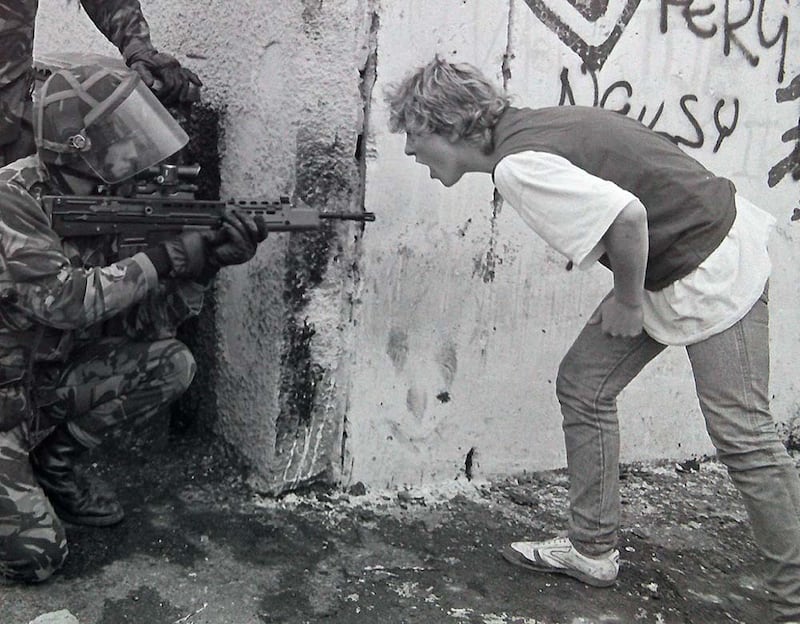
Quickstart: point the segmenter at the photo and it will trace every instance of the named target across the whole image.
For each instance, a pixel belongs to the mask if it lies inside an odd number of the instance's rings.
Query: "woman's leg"
[[[608,551],[616,545],[620,519],[619,476],[619,433],[617,411],[617,396],[644,367],[666,347],[644,333],[634,338],[611,337],[603,332],[600,324],[586,325],[560,364],[556,387],[557,396],[561,405],[570,485],[570,540],[579,551],[588,555],[597,555]]]
[[[800,620],[800,480],[792,459],[778,436],[769,406],[769,342],[767,292],[742,320],[729,329],[687,349],[692,366],[699,400],[708,430],[721,462],[725,464],[732,480],[742,497],[749,516],[756,543],[768,562],[769,568],[766,584],[779,614],[793,620]]]

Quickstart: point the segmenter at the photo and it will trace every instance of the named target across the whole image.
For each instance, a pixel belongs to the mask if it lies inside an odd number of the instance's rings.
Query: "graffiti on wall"
[[[593,94],[592,105],[611,109],[636,118],[674,142],[687,148],[698,149],[709,146],[714,153],[720,150],[725,140],[734,134],[740,119],[741,105],[737,97],[709,97],[690,92],[677,95],[671,103],[665,100],[650,107],[643,105],[635,110],[631,104],[635,90],[634,83],[620,79],[607,85],[601,85],[601,69],[640,5],[640,0],[524,0],[532,11],[561,41],[582,59],[582,76],[588,76]],[[706,0],[659,0],[659,27],[662,35],[669,36],[672,29],[681,28],[697,38],[718,46],[724,57],[736,56],[752,67],[758,66],[766,52],[777,58],[775,80],[777,84],[776,99],[778,103],[800,103],[800,74],[785,88],[790,21],[780,0],[723,0],[713,3]],[[772,166],[766,179],[771,188],[787,178],[800,180],[800,118],[797,126],[784,131],[779,140],[789,146],[788,155]],[[576,79],[565,66],[560,73],[560,104],[576,104],[573,83]],[[674,107],[683,122],[681,131],[668,132],[660,123],[668,106]],[[705,128],[700,119],[710,119]]]
[[[580,56],[588,69],[595,70],[601,69],[639,5],[640,0],[624,0],[620,2],[613,0],[524,0],[535,15],[557,35],[561,41]]]
[[[660,0],[660,31],[668,35],[670,14],[676,10],[689,32],[702,39],[721,41],[722,54],[726,57],[737,51],[752,68],[759,65],[762,52],[777,47],[778,55],[776,82],[780,85],[785,80],[790,21],[787,14],[770,15],[769,11],[781,4],[764,0],[740,0],[732,7],[732,0],[709,4],[695,0]],[[791,128],[782,134],[781,142],[795,144],[788,156],[773,166],[768,173],[767,183],[772,188],[791,173],[793,180],[800,180],[800,120],[797,127]],[[800,79],[799,74],[788,88],[777,87],[776,99],[779,103],[800,98],[798,83]]]
[[[760,61],[760,52],[778,46],[780,56],[777,71],[777,82],[782,83],[785,77],[785,68],[789,28],[789,19],[787,15],[782,15],[774,32],[768,32],[768,18],[775,17],[768,12],[776,4],[771,0],[758,0],[758,11],[756,11],[756,0],[724,0],[717,4],[694,0],[660,0],[660,29],[665,35],[668,31],[669,17],[677,13],[683,21],[686,28],[696,36],[702,39],[714,39],[720,41],[723,54],[727,58],[735,51],[741,54],[749,65],[756,67]]]
[[[702,148],[709,140],[713,141],[713,152],[717,152],[725,139],[732,135],[739,121],[740,106],[738,98],[729,99],[719,98],[713,101],[713,128],[704,128],[699,120],[702,116],[698,113],[697,105],[706,105],[695,93],[686,93],[679,96],[670,104],[678,109],[682,118],[686,120],[687,131],[670,133],[658,126],[668,105],[664,100],[652,111],[644,104],[635,111],[629,101],[634,94],[634,88],[631,82],[624,80],[618,80],[605,87],[601,85],[598,73],[583,66],[583,70],[590,78],[592,83],[593,97],[592,105],[604,108],[612,108],[610,102],[615,101],[615,96],[621,95],[623,103],[619,107],[611,109],[623,114],[635,117],[650,128],[669,138],[676,144],[691,148]],[[568,68],[563,68],[560,75],[561,91],[559,105],[577,104],[573,89],[573,84]]]
[[[795,181],[800,180],[800,115],[797,126],[791,128],[784,133],[781,138],[784,143],[793,144],[793,148],[788,156],[772,167],[769,173],[769,187],[774,186],[786,176],[790,174]],[[798,74],[788,87],[778,89],[776,93],[776,99],[778,103],[785,103],[795,101],[800,102],[800,74]]]

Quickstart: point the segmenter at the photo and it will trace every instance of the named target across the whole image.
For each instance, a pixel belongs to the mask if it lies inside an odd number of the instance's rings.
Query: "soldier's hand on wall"
[[[139,74],[145,84],[152,89],[159,99],[166,105],[194,102],[200,100],[200,89],[202,83],[197,75],[190,70],[181,66],[178,60],[169,54],[150,49],[133,54],[128,60],[128,65]]]
[[[221,267],[240,264],[247,262],[255,255],[258,244],[267,238],[268,231],[267,224],[261,216],[254,217],[247,213],[233,208],[228,208],[224,216],[224,221],[221,234],[211,246],[211,261]]]

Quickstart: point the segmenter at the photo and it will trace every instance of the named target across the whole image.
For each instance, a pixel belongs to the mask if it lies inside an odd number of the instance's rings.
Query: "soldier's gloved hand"
[[[223,217],[223,225],[215,242],[211,244],[210,263],[220,267],[241,264],[250,260],[255,254],[259,243],[266,239],[268,233],[266,221],[260,216],[252,216],[246,212],[228,207]]]
[[[178,278],[196,280],[206,277],[209,270],[209,263],[212,246],[220,236],[218,232],[206,230],[198,231],[185,232],[154,247],[145,251],[153,263],[160,277],[170,276]]]
[[[181,66],[178,60],[169,54],[150,49],[146,49],[135,52],[126,59],[129,67],[137,72],[148,87],[152,88],[157,97],[166,105],[194,102],[200,100],[200,89],[202,83],[197,75],[192,71]]]

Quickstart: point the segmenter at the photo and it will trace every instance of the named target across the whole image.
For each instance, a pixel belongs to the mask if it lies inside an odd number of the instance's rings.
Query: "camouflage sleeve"
[[[25,103],[29,98],[30,81],[25,75],[29,73],[33,60],[34,29],[36,16],[36,3],[24,2],[11,2],[0,0],[0,146],[8,145],[17,139],[20,133],[20,124],[24,111]],[[0,154],[0,165],[4,157]]]
[[[0,86],[8,85],[30,69],[33,58],[34,33],[37,7],[36,2],[24,2],[5,0],[0,0],[0,55]]]
[[[90,18],[107,39],[117,47],[126,59],[145,50],[155,50],[150,38],[150,27],[143,15],[140,4],[137,0],[81,0],[81,4]]]
[[[36,200],[23,189],[9,184],[0,188],[0,293],[19,311],[43,325],[65,330],[84,328],[116,315],[146,297],[158,284],[157,272],[147,257],[141,254],[107,266],[91,268],[75,268],[65,254],[60,238],[51,228],[47,217]]]
[[[199,314],[203,304],[205,288],[199,284],[184,280],[163,280],[157,289],[150,292],[146,298],[126,313],[123,318],[123,331],[128,337],[138,340],[159,340],[175,337],[179,325],[188,318]]]

